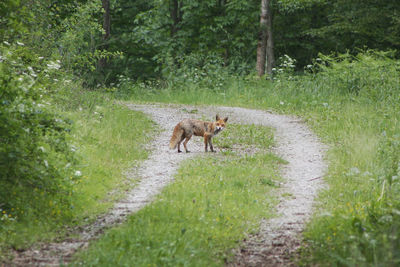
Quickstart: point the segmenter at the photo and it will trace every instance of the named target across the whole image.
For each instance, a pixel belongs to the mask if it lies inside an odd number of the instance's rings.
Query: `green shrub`
[[[400,62],[392,58],[389,52],[379,52],[370,50],[351,57],[348,53],[332,57],[320,55],[320,61],[316,64],[321,71],[317,74],[319,80],[325,83],[325,87],[343,94],[348,94],[359,95],[362,97],[366,97],[373,101],[382,101],[399,102],[399,97],[400,87],[399,80]]]
[[[66,134],[69,130],[71,121],[56,114],[48,96],[52,93],[49,88],[57,87],[55,82],[59,65],[57,61],[44,61],[20,43],[16,46],[6,44],[0,47],[0,185],[0,209],[11,217],[24,217],[27,213],[57,217],[63,212],[69,210],[69,201],[74,179],[80,172],[74,169],[74,154],[66,139]]]

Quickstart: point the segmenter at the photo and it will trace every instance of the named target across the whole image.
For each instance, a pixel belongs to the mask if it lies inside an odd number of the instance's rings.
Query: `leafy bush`
[[[333,57],[320,55],[320,59],[317,65],[321,71],[318,75],[320,80],[326,83],[327,87],[331,88],[341,93],[350,93],[356,95],[364,96],[374,101],[399,101],[400,83],[399,75],[400,67],[400,62],[392,58],[391,53],[387,52],[379,52],[370,50],[354,56],[348,54],[344,54]]]
[[[107,79],[101,71],[105,71],[97,65],[100,59],[110,60],[110,58],[123,55],[118,51],[110,52],[101,47],[102,43],[101,38],[103,29],[97,18],[101,14],[102,10],[101,2],[91,0],[82,5],[78,5],[74,13],[61,22],[57,30],[60,36],[57,40],[56,44],[57,48],[56,54],[60,54],[63,63],[63,67],[71,72],[82,80],[86,86],[93,87],[100,83],[104,83]]]
[[[74,154],[66,139],[66,134],[69,130],[70,121],[55,114],[49,96],[53,92],[48,88],[57,88],[57,70],[60,66],[58,61],[46,61],[33,53],[21,43],[16,46],[7,44],[0,47],[0,185],[0,209],[11,216],[24,217],[24,215],[31,212],[38,216],[47,215],[57,217],[63,212],[69,210],[69,201],[75,174],[80,175],[73,169],[74,163]]]
[[[164,67],[163,71],[163,75],[173,86],[182,87],[186,86],[188,83],[200,87],[215,90],[221,89],[225,85],[225,79],[227,76],[227,70],[223,66],[223,61],[218,55],[214,54],[205,55],[193,53],[192,54],[180,57],[175,65],[172,63]]]
[[[231,81],[232,77],[227,68],[223,66],[223,62],[217,55],[213,54],[207,56],[199,54],[191,54],[184,57],[180,57],[176,63],[167,64],[163,69],[163,78],[159,79],[142,81],[138,80],[136,81],[126,76],[122,75],[118,76],[117,84],[111,90],[117,98],[126,98],[133,97],[136,99],[148,98],[158,94],[162,91],[165,93],[173,91],[179,94],[183,91],[189,90],[193,91],[206,90],[223,94]]]

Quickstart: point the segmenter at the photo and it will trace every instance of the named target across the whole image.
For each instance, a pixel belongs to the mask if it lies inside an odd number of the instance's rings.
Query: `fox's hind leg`
[[[190,139],[192,136],[192,134],[191,134],[187,136],[186,139],[183,144],[186,152],[187,153],[191,152],[187,149],[187,144]]]
[[[180,140],[181,141],[179,141],[177,146],[178,148],[178,153],[179,153],[183,152],[180,150],[180,146],[181,142],[185,139],[185,135],[183,133]],[[185,151],[186,150],[186,146],[184,142]]]

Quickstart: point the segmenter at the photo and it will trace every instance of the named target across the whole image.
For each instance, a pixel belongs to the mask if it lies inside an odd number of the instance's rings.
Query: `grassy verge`
[[[341,57],[337,59],[325,59],[327,64],[319,65],[320,71],[316,74],[311,73],[296,78],[289,74],[280,76],[273,82],[251,79],[230,79],[221,89],[203,88],[191,83],[182,88],[171,87],[148,90],[142,86],[134,86],[132,90],[133,98],[137,101],[150,101],[241,106],[265,109],[273,109],[278,112],[301,115],[322,139],[331,146],[328,156],[329,168],[326,178],[329,189],[321,193],[319,198],[320,208],[309,225],[305,234],[306,240],[302,262],[306,265],[313,263],[324,265],[347,265],[351,266],[372,265],[398,265],[400,261],[400,202],[398,197],[400,189],[400,108],[400,82],[398,72],[399,63],[380,54],[367,53],[355,58]]]
[[[166,187],[156,201],[130,217],[125,225],[109,231],[99,241],[92,245],[88,251],[81,254],[77,262],[86,266],[130,266],[133,262],[135,266],[219,266],[231,255],[229,249],[236,247],[245,234],[256,230],[261,218],[271,216],[275,202],[270,193],[278,179],[277,174],[277,163],[283,163],[277,157],[264,151],[271,145],[272,135],[271,131],[267,128],[255,126],[246,127],[230,124],[220,137],[215,139],[216,146],[225,148],[225,152],[218,154],[210,154],[185,162],[176,177],[174,183]],[[252,155],[240,155],[229,149],[231,144],[241,143],[245,147],[258,149],[261,151]]]
[[[15,213],[11,215],[19,220],[2,220],[0,230],[0,247],[2,252],[11,247],[18,249],[24,248],[39,240],[49,240],[61,237],[67,226],[85,224],[97,215],[107,209],[115,198],[120,197],[124,186],[125,177],[123,171],[127,170],[136,161],[143,160],[148,155],[143,146],[151,137],[146,130],[152,128],[150,121],[140,113],[129,110],[112,102],[99,93],[81,91],[74,94],[68,93],[63,100],[61,112],[67,117],[73,120],[73,126],[68,137],[73,144],[72,148],[76,151],[79,163],[75,172],[79,179],[75,179],[74,192],[70,197],[71,208],[67,209],[60,208],[57,202],[39,190],[32,190],[30,201],[42,201],[42,212],[28,211],[23,201],[15,209]]]
[[[126,187],[131,185],[127,184],[123,172],[132,167],[135,162],[140,161],[146,158],[148,153],[144,149],[145,144],[149,142],[151,135],[147,129],[152,129],[151,122],[141,113],[130,110],[117,104],[105,104],[101,105],[97,105],[85,111],[71,113],[69,116],[75,120],[75,128],[71,138],[76,142],[76,147],[80,150],[82,179],[80,179],[76,189],[77,192],[75,201],[76,206],[80,208],[78,212],[79,216],[90,217],[106,210],[112,203],[115,199],[119,198]]]

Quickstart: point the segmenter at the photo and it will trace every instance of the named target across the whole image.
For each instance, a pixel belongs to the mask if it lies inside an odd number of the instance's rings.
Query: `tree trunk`
[[[260,30],[259,33],[257,52],[257,64],[256,66],[258,75],[261,76],[265,74],[265,66],[267,66],[267,72],[270,77],[272,74],[272,69],[275,64],[274,52],[273,51],[274,48],[272,32],[272,20],[270,4],[270,0],[261,0]]]
[[[178,31],[179,27],[179,23],[181,22],[182,18],[182,13],[181,15],[179,0],[172,0],[172,3],[170,8],[170,12],[172,21],[171,28],[171,37],[174,37],[175,35]]]
[[[176,39],[176,35],[179,30],[179,23],[181,22],[182,18],[181,5],[183,4],[178,0],[171,0],[170,5],[170,14],[172,21],[170,32],[171,40],[171,55],[173,59],[173,64],[177,67],[179,68],[179,64],[177,58],[177,48],[178,42]]]
[[[179,7],[179,3],[178,0],[172,0],[172,4],[170,9],[170,13],[172,21],[171,28],[171,37],[174,37],[178,30],[178,25],[180,21]]]
[[[109,0],[102,0],[102,6],[104,10],[103,19],[103,28],[104,32],[103,37],[103,44],[102,48],[105,49],[107,49],[107,42],[110,36],[111,29],[110,10],[110,4]],[[107,63],[105,58],[100,58],[99,63],[100,68],[104,68],[106,66],[106,62]]]
[[[260,28],[258,36],[257,57],[257,64],[256,66],[258,75],[261,76],[265,74],[266,51],[267,39],[267,28],[268,24],[267,19],[267,6],[268,0],[261,0],[261,4],[260,23]]]
[[[272,76],[272,69],[275,65],[274,48],[273,36],[272,31],[272,15],[270,5],[270,1],[272,0],[266,0],[267,16],[267,42],[266,46],[267,66],[267,72],[270,77]]]

